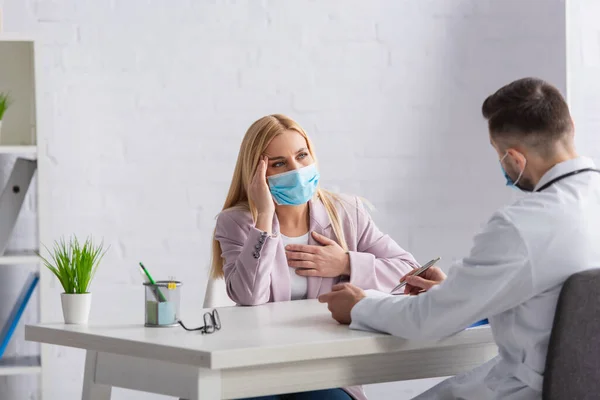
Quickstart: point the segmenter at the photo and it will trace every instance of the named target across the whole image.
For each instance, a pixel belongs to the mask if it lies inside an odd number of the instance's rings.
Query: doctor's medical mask
[[[527,163],[527,159],[523,156],[525,160],[525,165],[520,171],[517,178],[514,181],[507,172],[503,165],[503,162],[509,154],[507,150],[503,157],[499,160],[502,171],[506,180],[506,184],[507,186],[519,189],[523,191],[529,192],[533,190],[533,185],[525,184],[519,184],[523,175]]]

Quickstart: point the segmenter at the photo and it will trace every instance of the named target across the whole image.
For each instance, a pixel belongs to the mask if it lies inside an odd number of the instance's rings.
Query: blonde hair
[[[248,196],[248,187],[256,171],[260,158],[272,140],[283,132],[292,130],[303,136],[306,141],[308,150],[316,163],[316,158],[313,150],[313,146],[306,132],[292,119],[284,115],[274,114],[262,118],[253,123],[247,131],[241,145],[228,194],[222,210],[238,207],[250,211],[255,222],[257,217],[257,209]],[[338,244],[345,250],[349,249],[342,229],[339,215],[335,206],[335,202],[340,200],[337,195],[317,187],[315,195],[324,205],[331,222]],[[211,278],[216,279],[223,277],[223,264],[222,251],[219,241],[215,239],[216,227],[213,236],[212,245]]]

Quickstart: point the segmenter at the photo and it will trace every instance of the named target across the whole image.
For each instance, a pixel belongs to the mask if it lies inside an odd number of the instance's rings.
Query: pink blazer
[[[250,212],[242,209],[234,208],[223,211],[218,215],[216,226],[216,238],[220,243],[224,260],[224,274],[228,295],[237,304],[247,306],[279,301],[291,301],[291,291],[289,271],[283,243],[280,235],[277,217],[273,221],[272,235],[269,236],[255,228]],[[400,247],[393,239],[379,231],[358,197],[342,196],[344,205],[339,204],[337,208],[349,251],[351,272],[349,282],[363,289],[375,289],[388,292],[397,285],[400,278],[418,265],[412,255]],[[326,209],[320,200],[311,200],[309,204],[310,222],[310,230],[336,240]],[[313,299],[322,294],[330,292],[333,285],[341,281],[340,277],[334,278],[308,277],[308,298]],[[366,399],[361,387],[344,388],[354,399]],[[308,244],[319,245],[310,235]]]
[[[291,290],[289,272],[283,242],[279,234],[279,224],[276,216],[273,222],[272,235],[267,236],[255,228],[250,212],[242,209],[230,209],[221,212],[217,219],[216,228],[216,238],[220,243],[224,260],[224,273],[228,294],[233,301],[240,305],[257,305],[270,302],[291,300]],[[402,276],[418,265],[412,256],[388,236],[382,233],[376,226],[358,198],[344,196],[344,205],[338,207],[341,223],[349,249],[351,274],[349,281],[361,288],[388,291],[394,287]],[[329,238],[336,239],[324,205],[318,200],[311,200],[309,204],[310,222],[310,231],[315,231]],[[333,285],[340,282],[340,278],[308,277],[308,298],[313,299],[324,293],[330,292]],[[308,244],[319,245],[310,235]]]

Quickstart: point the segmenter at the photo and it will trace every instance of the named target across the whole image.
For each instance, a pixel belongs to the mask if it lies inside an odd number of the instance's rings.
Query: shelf
[[[37,374],[41,373],[41,365],[39,356],[30,356],[28,357],[22,357],[4,358],[0,359],[0,376],[14,375],[31,374]]]
[[[0,256],[0,265],[23,264],[36,264],[40,262],[40,258],[36,255],[34,251],[27,250],[29,251],[7,251],[4,255]]]
[[[5,41],[26,42],[33,42],[34,41],[32,37],[24,35],[19,33],[9,32],[0,32],[0,42]]]
[[[24,145],[20,146],[16,145],[0,145],[0,154],[15,154],[19,155],[21,154],[26,155],[24,154],[31,155],[36,155],[37,151],[37,147],[32,145]]]

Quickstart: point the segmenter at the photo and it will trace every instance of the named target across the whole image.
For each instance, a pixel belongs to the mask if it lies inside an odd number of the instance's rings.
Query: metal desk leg
[[[84,376],[82,395],[82,400],[110,400],[112,387],[107,385],[97,384],[96,379],[97,352],[88,350],[86,354],[86,358]]]
[[[218,370],[211,370],[203,368],[198,369],[197,382],[191,393],[191,398],[188,400],[222,400],[222,395],[221,390],[222,386],[221,377],[221,372]]]

